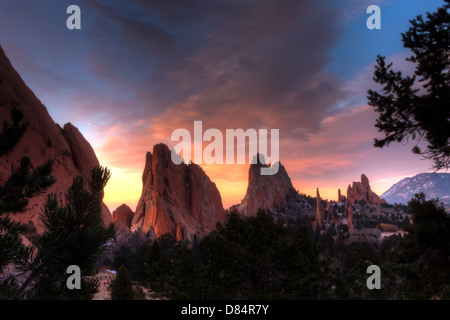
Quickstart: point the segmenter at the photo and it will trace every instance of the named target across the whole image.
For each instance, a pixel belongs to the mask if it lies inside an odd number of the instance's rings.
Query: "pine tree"
[[[10,153],[16,145],[27,129],[27,124],[22,122],[23,118],[23,114],[19,108],[14,105],[10,110],[12,120],[12,124],[4,120],[2,133],[0,133],[0,157],[4,156]]]
[[[23,157],[18,166],[13,165],[11,168],[11,174],[2,185],[0,183],[0,273],[6,265],[15,261],[18,256],[26,253],[26,249],[22,243],[22,235],[27,232],[27,226],[21,223],[12,221],[11,216],[23,212],[27,206],[29,199],[42,193],[54,183],[55,179],[51,176],[52,164],[51,159],[42,165],[32,169],[31,160],[27,157]],[[12,107],[10,113],[11,113],[12,125],[5,121],[3,125],[3,129],[0,135],[0,157],[10,154],[27,129],[26,123],[23,123],[23,113],[16,107]]]
[[[396,298],[403,299],[429,299],[433,298],[446,299],[450,299],[450,272],[448,266],[448,262],[450,255],[450,217],[446,212],[443,206],[436,199],[426,200],[424,193],[414,195],[416,196],[408,203],[412,216],[413,223],[407,228],[408,234],[399,240],[390,258],[392,272],[397,276],[397,280],[400,284],[396,290]]]
[[[156,293],[160,295],[164,295],[164,287],[166,280],[166,276],[169,272],[169,263],[164,255],[159,243],[168,238],[163,236],[162,239],[155,240],[151,248],[150,253],[149,260],[146,266],[147,272],[147,277],[151,290]],[[172,240],[175,242],[175,239]]]
[[[96,262],[100,259],[104,252],[106,243],[115,236],[115,227],[113,223],[105,227],[101,213],[101,205],[103,197],[103,190],[110,176],[109,169],[98,166],[91,170],[91,178],[86,184],[82,176],[76,176],[66,195],[66,204],[62,206],[54,193],[49,194],[41,215],[41,220],[45,231],[32,249],[18,261],[18,268],[24,272],[31,272],[27,278],[12,298],[16,299],[21,297],[29,299],[91,299],[98,290],[98,281],[84,277],[93,275]],[[66,285],[67,276],[66,271],[69,265],[79,265],[83,277],[80,290],[69,290]]]
[[[378,56],[374,74],[374,81],[383,86],[381,94],[372,90],[367,91],[369,103],[380,114],[375,126],[386,135],[383,139],[375,139],[375,147],[382,147],[387,146],[392,142],[407,142],[411,140],[418,142],[426,141],[427,145],[426,150],[421,150],[417,144],[412,151],[434,161],[434,170],[450,167],[450,107],[450,45],[450,0],[445,0],[446,4],[434,13],[428,13],[425,21],[420,14],[416,19],[409,21],[412,25],[406,33],[402,34],[403,45],[412,51],[413,55],[405,60],[415,63],[416,68],[413,76],[402,76],[401,72],[392,71],[392,63],[386,64],[385,57]],[[423,84],[423,90],[418,90],[416,79]]]
[[[133,288],[131,280],[127,269],[123,266],[121,266],[118,271],[115,279],[111,283],[111,300],[134,300],[136,296],[136,292]]]
[[[82,290],[70,290],[66,287],[67,267],[71,265],[79,265],[83,276],[92,275],[95,265],[105,248],[105,243],[115,235],[115,226],[111,224],[105,228],[101,214],[101,205],[104,187],[109,179],[111,173],[104,167],[95,167],[91,172],[91,177],[87,184],[81,176],[75,178],[66,196],[66,205],[62,206],[55,194],[49,194],[45,206],[42,210],[41,219],[45,233],[33,243],[33,247],[25,247],[22,242],[22,235],[27,232],[27,226],[12,220],[11,215],[23,212],[27,206],[29,199],[46,191],[56,180],[51,175],[53,161],[49,160],[44,164],[33,169],[29,157],[23,157],[18,166],[11,166],[11,176],[0,187],[0,270],[10,263],[27,278],[21,284],[12,276],[6,277],[0,284],[6,294],[2,297],[13,299],[24,298],[31,299],[92,298],[98,287],[98,282],[82,277]],[[10,154],[27,129],[27,124],[22,122],[23,114],[17,107],[12,107],[11,112],[12,125],[5,121],[0,137],[0,157]]]

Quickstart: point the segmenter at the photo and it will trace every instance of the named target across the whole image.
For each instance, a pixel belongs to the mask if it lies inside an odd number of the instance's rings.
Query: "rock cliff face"
[[[120,225],[129,229],[131,229],[131,223],[134,216],[134,212],[125,204],[122,204],[122,205],[118,207],[113,211],[112,216],[112,222],[116,223],[116,225]]]
[[[167,146],[163,144],[154,145],[153,153],[147,152],[145,166],[143,174],[143,189],[131,225],[132,231],[141,230],[145,232],[154,232],[158,237],[166,233],[170,233],[180,240],[192,240],[195,233],[201,236],[215,229],[217,222],[225,220],[226,210],[224,210],[220,194],[216,186],[196,163],[187,165],[183,163],[179,165],[174,164],[171,159],[171,152]]]
[[[353,182],[352,186],[349,185],[349,188],[347,192],[347,197],[353,204],[357,200],[364,200],[368,203],[378,205],[386,201],[382,199],[376,194],[371,190],[368,178],[363,174],[361,176],[361,182]]]
[[[261,175],[261,167],[267,167],[268,165],[264,164],[259,161],[258,154],[256,163],[250,165],[247,191],[244,198],[241,203],[233,208],[245,216],[252,216],[257,214],[258,209],[269,210],[277,219],[282,218],[294,218],[303,214],[314,215],[314,210],[302,196],[298,194],[294,188],[290,179],[283,165],[279,162],[279,169],[277,173],[273,175]]]
[[[64,202],[66,193],[76,175],[82,175],[88,179],[90,169],[99,164],[93,149],[81,134],[76,127],[69,123],[62,128],[53,121],[46,108],[26,85],[14,68],[0,47],[0,131],[4,121],[11,122],[10,115],[10,108],[15,105],[24,113],[23,122],[28,123],[28,128],[11,153],[0,159],[0,184],[11,174],[11,165],[17,165],[23,156],[27,156],[31,159],[31,163],[35,167],[44,163],[49,159],[54,160],[52,175],[58,180],[47,192],[31,199],[25,213],[13,216],[18,220],[27,223],[32,222],[38,233],[43,232],[39,218],[40,211],[45,202],[48,192],[54,192]],[[111,222],[111,215],[107,207],[103,204],[102,216],[106,223]]]
[[[258,155],[256,163],[250,165],[247,192],[242,202],[238,208],[240,212],[247,216],[256,215],[258,209],[271,209],[278,205],[279,205],[286,201],[286,195],[296,192],[287,173],[283,165],[279,164],[279,169],[277,173],[273,175],[261,175],[261,167],[268,167],[259,161],[259,157]]]
[[[134,216],[134,212],[125,204],[118,207],[113,211],[112,216],[112,220],[115,224],[117,229],[116,236],[116,241],[120,242],[124,242],[132,234],[131,229],[131,223]]]
[[[320,226],[321,228],[324,224],[324,220],[325,210],[322,204],[319,192],[319,190],[317,187],[316,192],[316,217],[315,224]]]
[[[348,228],[350,231],[354,229],[353,224],[353,211],[352,202],[350,201],[350,197],[352,190],[352,189],[349,184],[347,191],[347,196],[345,204],[345,217],[347,220],[347,224]]]

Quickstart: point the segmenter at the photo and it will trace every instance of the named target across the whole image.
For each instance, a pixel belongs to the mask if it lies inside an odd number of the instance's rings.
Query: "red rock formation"
[[[347,195],[345,207],[345,217],[347,220],[347,224],[349,231],[353,230],[354,229],[353,224],[353,212],[352,203],[349,199],[350,194],[352,191],[352,189],[349,184],[347,191]]]
[[[395,232],[399,231],[399,228],[396,226],[392,224],[380,223],[380,224],[376,226],[383,232]]]
[[[112,215],[112,220],[115,224],[117,229],[116,235],[116,239],[119,243],[123,242],[132,234],[131,227],[131,223],[134,216],[134,212],[125,204],[123,204],[115,209]]]
[[[352,188],[349,185],[350,191],[347,192],[347,197],[353,204],[357,200],[364,200],[368,203],[378,205],[385,202],[385,200],[381,198],[371,190],[368,178],[363,174],[361,176],[361,182],[353,182]]]
[[[335,203],[333,202],[329,202],[328,201],[326,210],[327,214],[327,218],[328,222],[334,221],[334,215],[335,211],[336,211],[334,207]]]
[[[345,196],[341,194],[341,190],[339,188],[338,190],[338,202],[344,202],[346,198]]]
[[[316,192],[316,217],[315,224],[320,226],[321,228],[324,224],[324,217],[325,211],[320,198],[319,190],[317,187]]]
[[[158,237],[166,233],[170,233],[181,240],[192,240],[194,234],[203,235],[215,229],[217,222],[225,220],[226,213],[223,207],[220,194],[215,185],[197,164],[174,164],[171,159],[171,152],[167,146],[163,144],[154,145],[153,153],[147,152],[145,167],[143,174],[143,189],[131,225],[132,231],[141,230],[145,232],[154,231]]]
[[[80,172],[83,176],[88,177],[90,176],[90,171],[92,167],[99,164],[98,160],[95,153],[93,149],[86,139],[82,135],[76,127],[69,122],[65,124],[62,130],[62,133],[69,146],[71,152],[74,165]]]
[[[277,173],[273,175],[261,175],[261,167],[265,167],[269,166],[260,162],[258,156],[256,163],[250,165],[247,191],[242,203],[238,206],[238,210],[246,216],[251,216],[256,215],[258,209],[271,209],[278,205],[279,205],[286,201],[286,196],[289,194],[297,194],[283,165],[279,162],[279,169]]]
[[[1,48],[0,49],[0,131],[4,121],[11,122],[10,115],[10,108],[15,104],[24,114],[23,121],[28,124],[28,128],[11,153],[0,159],[0,184],[11,174],[11,164],[17,165],[23,156],[27,156],[31,159],[31,163],[35,167],[44,163],[49,159],[54,160],[52,175],[58,180],[47,192],[31,199],[25,213],[13,216],[18,220],[27,223],[31,221],[39,234],[43,231],[39,217],[40,211],[44,205],[48,192],[54,192],[64,202],[66,193],[76,175],[82,175],[88,179],[89,170],[99,164],[93,149],[77,129],[69,123],[65,125],[63,129],[53,121],[46,108],[26,85],[19,75],[14,69]],[[105,222],[110,223],[111,215],[107,207],[103,203],[102,214]]]
[[[116,225],[122,225],[128,228],[129,229],[131,229],[131,223],[134,216],[134,212],[125,204],[122,204],[122,205],[118,207],[113,211],[112,216],[112,222],[116,223]]]

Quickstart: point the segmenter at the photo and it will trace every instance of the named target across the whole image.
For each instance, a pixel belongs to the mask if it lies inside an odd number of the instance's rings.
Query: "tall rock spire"
[[[341,190],[339,187],[338,192],[338,202],[343,202],[345,200],[345,196],[341,194]]]
[[[321,227],[324,225],[324,215],[325,211],[320,197],[319,189],[317,187],[316,192],[316,218],[315,223]]]
[[[296,194],[295,190],[289,177],[283,165],[279,162],[279,169],[277,173],[273,175],[261,175],[261,167],[268,166],[262,162],[261,164],[259,155],[254,156],[257,157],[250,166],[249,171],[248,185],[245,197],[239,207],[239,211],[246,216],[255,216],[259,209],[265,210],[268,209],[272,209],[276,206],[281,204],[286,201],[286,197],[290,194]]]
[[[352,188],[349,184],[347,191],[347,195],[345,207],[345,217],[347,220],[347,225],[349,230],[353,230],[353,211],[352,204],[350,200],[352,193]]]
[[[180,240],[192,240],[195,234],[202,236],[216,228],[216,222],[224,222],[226,213],[223,207],[220,194],[216,186],[196,163],[187,165],[183,163],[177,165],[171,161],[171,152],[165,144],[158,144],[153,147],[153,152],[146,155],[146,161],[143,176],[143,189],[131,225],[132,231],[141,230],[145,232],[154,231],[158,237],[166,233],[171,234]]]

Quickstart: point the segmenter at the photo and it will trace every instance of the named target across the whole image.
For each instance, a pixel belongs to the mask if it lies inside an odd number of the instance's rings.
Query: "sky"
[[[314,195],[317,187],[324,199],[336,200],[338,187],[344,192],[348,184],[359,180],[363,172],[369,179],[372,188],[378,195],[403,178],[430,171],[433,164],[411,153],[413,144],[393,144],[384,149],[373,148],[373,139],[383,137],[374,126],[377,115],[367,101],[367,89],[378,89],[372,78],[377,54],[385,55],[395,68],[411,75],[415,67],[404,59],[411,53],[402,46],[401,34],[409,28],[409,20],[443,5],[443,0],[322,0],[312,1],[290,0],[281,1],[269,0],[130,0],[126,1],[74,0],[0,0],[0,45],[26,83],[47,108],[53,119],[61,125],[70,122],[77,127],[93,147],[101,164],[112,170],[112,176],[105,190],[105,202],[111,211],[124,202],[134,210],[142,190],[142,175],[146,152],[161,142],[173,147],[177,142],[171,141],[171,134],[175,129],[184,128],[193,132],[194,121],[201,120],[205,129],[280,129],[280,161],[285,166],[294,186],[299,192]],[[199,163],[221,192],[224,207],[241,202],[247,188],[249,164],[208,165]],[[71,5],[78,5],[81,11],[81,30],[71,30],[66,27],[67,9]],[[365,11],[369,5],[379,5],[381,13],[381,29],[367,29],[366,22],[370,15]]]

